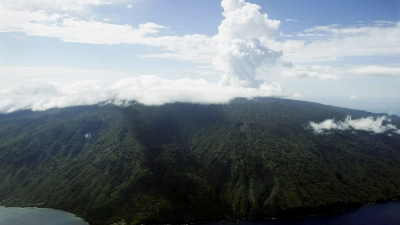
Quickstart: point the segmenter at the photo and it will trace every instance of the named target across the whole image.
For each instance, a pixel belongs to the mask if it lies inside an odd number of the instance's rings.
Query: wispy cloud
[[[24,33],[29,36],[38,36],[58,38],[66,42],[98,44],[147,44],[149,40],[148,36],[157,34],[166,27],[150,22],[142,24],[135,28],[129,25],[112,24],[105,21],[85,20],[70,16],[68,14],[48,13],[42,10],[38,11],[32,11],[12,10],[1,7],[0,10],[0,32],[11,32]]]
[[[48,11],[63,12],[72,13],[78,11],[84,11],[91,7],[96,6],[116,4],[123,4],[132,0],[115,0],[111,1],[107,0],[33,0],[35,1],[29,0],[14,0],[12,1],[2,1],[1,4],[5,7],[17,10],[29,10],[36,11],[43,10]]]
[[[223,0],[222,4],[225,18],[219,28],[218,38],[198,34],[182,36],[161,35],[167,26],[153,23],[147,23],[139,25],[117,24],[111,24],[106,21],[97,21],[93,18],[75,16],[71,12],[65,13],[67,9],[77,10],[90,7],[112,4],[124,4],[130,7],[128,0],[110,1],[94,0],[88,1],[68,0],[64,1],[42,0],[37,1],[17,0],[3,2],[0,6],[0,32],[9,32],[20,33],[30,36],[39,36],[57,38],[67,42],[102,44],[138,44],[149,45],[163,48],[169,52],[149,55],[148,57],[158,57],[199,62],[198,58],[202,58],[201,62],[212,62],[213,58],[220,53],[221,39],[230,40],[237,38],[244,40],[254,38],[259,40],[264,50],[272,50],[276,52],[285,52],[282,56],[284,60],[298,63],[309,62],[336,61],[339,57],[350,56],[397,55],[400,51],[400,22],[380,21],[373,23],[361,23],[356,26],[344,27],[339,25],[319,26],[307,29],[284,40],[274,40],[273,35],[281,23],[277,20],[270,20],[266,14],[261,14],[259,6],[241,1]],[[288,19],[285,21],[294,21],[294,19]],[[258,41],[251,44],[256,46]]]
[[[336,80],[340,78],[338,75],[334,74],[335,73],[335,69],[329,66],[321,66],[317,65],[309,66],[303,66],[297,65],[297,66],[282,71],[282,76],[285,77],[307,78],[314,78],[322,80]]]
[[[284,21],[289,22],[298,22],[298,20],[294,19],[287,19]]]
[[[322,134],[329,131],[334,130],[357,130],[366,131],[377,134],[386,132],[387,131],[391,131],[394,133],[400,134],[400,130],[394,125],[387,122],[391,122],[391,120],[385,116],[377,117],[375,120],[373,117],[369,117],[357,119],[352,119],[351,116],[347,116],[343,121],[336,121],[333,119],[328,119],[320,123],[309,122],[309,127],[314,130],[315,134]],[[383,123],[386,122],[386,124]]]
[[[275,54],[265,54],[268,59],[273,59],[281,56],[284,60],[298,63],[311,62],[336,61],[339,57],[350,56],[386,55],[397,55],[400,51],[400,22],[378,21],[374,23],[365,24],[361,23],[355,27],[343,27],[339,25],[319,26],[307,29],[285,40],[275,40],[274,36],[280,23],[278,20],[270,20],[266,14],[261,14],[259,6],[241,1],[223,0],[222,4],[225,18],[219,28],[219,34],[214,37],[198,34],[182,36],[172,36],[163,34],[167,26],[153,23],[147,23],[134,26],[126,24],[112,24],[107,21],[98,21],[93,18],[79,17],[66,13],[60,9],[88,7],[129,2],[124,0],[116,1],[104,1],[100,0],[84,1],[73,0],[63,1],[42,0],[34,1],[19,0],[17,1],[8,1],[0,6],[0,32],[9,32],[20,33],[30,36],[38,36],[58,38],[66,42],[101,44],[139,44],[160,47],[168,52],[147,55],[147,57],[167,58],[205,63],[211,63],[218,54],[218,59],[214,61],[218,70],[227,71],[217,61],[229,52],[225,44],[236,39],[247,40],[247,44],[236,41],[236,48],[246,48],[250,47],[258,52],[275,52]],[[234,46],[230,46],[230,51],[241,53],[240,49],[236,50]],[[47,5],[51,8],[42,8]],[[397,72],[392,70],[390,74]],[[282,51],[283,55],[278,53]]]
[[[281,50],[285,53],[282,59],[298,63],[316,63],[336,61],[341,57],[354,56],[397,56],[400,51],[400,22],[390,22],[382,23],[382,21],[378,21],[374,23],[360,24],[355,27],[344,27],[339,25],[319,26],[308,29],[282,41],[276,41],[270,45],[275,50]]]
[[[363,66],[365,67],[360,67],[351,69],[350,72],[352,73],[364,75],[377,76],[397,77],[399,77],[400,79],[400,68],[399,66],[395,67],[379,66]]]
[[[272,39],[279,26],[280,21],[268,19],[268,15],[258,12],[261,8],[257,5],[241,1],[222,0],[225,18],[219,27],[219,33],[214,37],[198,34],[179,36],[172,36],[167,33],[167,26],[149,22],[135,26],[111,23],[111,20],[98,21],[94,18],[78,17],[52,10],[37,10],[30,4],[24,1],[25,7],[18,7],[14,4],[9,7],[0,7],[0,32],[9,32],[20,33],[30,36],[36,36],[58,38],[65,42],[111,45],[120,44],[138,44],[159,47],[164,52],[145,55],[141,57],[164,58],[178,60],[193,61],[199,63],[213,63],[216,69],[226,72],[224,79],[227,83],[234,83],[242,85],[256,85],[254,80],[254,72],[256,68],[263,64],[273,65],[282,54],[280,51],[275,51],[260,43],[261,38]],[[93,0],[79,5],[93,5],[112,4],[107,1]],[[72,0],[67,5],[73,5],[77,0]],[[67,3],[60,6],[56,3],[55,6],[64,7]]]

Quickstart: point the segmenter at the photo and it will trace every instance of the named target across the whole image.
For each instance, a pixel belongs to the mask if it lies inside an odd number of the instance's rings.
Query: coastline
[[[28,207],[10,206],[6,206],[0,205],[0,210],[1,208],[8,209],[18,209],[27,210],[31,209],[35,210],[52,211],[57,212],[70,216],[70,217],[80,221],[80,222],[85,223],[89,225],[91,224],[86,220],[85,219],[70,212],[58,209],[50,208],[33,207],[29,206]]]
[[[242,220],[259,221],[270,220],[287,221],[294,220],[298,218],[307,218],[325,216],[343,213],[352,210],[358,209],[364,206],[372,204],[385,204],[396,201],[400,201],[400,196],[397,197],[380,200],[373,202],[361,203],[333,204],[322,207],[317,207],[309,208],[305,207],[292,209],[288,211],[281,211],[276,215],[268,217],[259,218],[243,217],[239,217],[235,219],[224,219],[209,221],[210,220],[187,222],[167,222],[151,221],[141,222],[138,224],[148,224],[167,225],[172,224],[176,225],[191,224],[195,225],[204,224],[211,224],[224,223],[237,224]],[[101,223],[88,223],[91,225],[109,225],[111,224]],[[120,223],[116,222],[111,225],[128,225],[125,223]]]
[[[201,224],[208,224],[227,223],[236,224],[243,220],[249,220],[256,221],[271,220],[288,221],[293,220],[297,218],[307,218],[331,215],[334,214],[339,214],[351,210],[357,209],[367,205],[384,204],[396,201],[400,201],[400,196],[384,199],[372,202],[362,203],[336,203],[320,207],[302,207],[287,209],[289,210],[279,211],[276,215],[272,215],[265,217],[240,217],[233,219],[222,219],[212,220],[208,220],[185,222],[178,222],[180,221],[172,222],[148,221],[142,221],[137,224],[157,224],[161,225],[174,224],[194,224],[192,225]],[[67,214],[76,218],[89,225],[127,225],[127,223],[123,221],[114,222],[110,224],[106,222],[99,221],[95,221],[89,218],[83,214],[76,212],[66,211],[61,209],[40,207],[35,207],[29,206],[25,207],[17,206],[8,206],[0,205],[0,208],[11,208],[30,209],[47,210],[58,211]]]

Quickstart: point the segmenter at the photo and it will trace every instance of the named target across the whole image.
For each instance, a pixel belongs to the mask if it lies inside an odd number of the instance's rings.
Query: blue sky
[[[0,1],[0,112],[10,112],[23,109],[43,110],[54,107],[91,104],[107,101],[118,103],[133,100],[152,105],[179,101],[199,103],[224,103],[235,97],[273,96],[296,99],[376,112],[400,114],[400,1],[357,0],[351,1],[328,1],[306,0],[302,1],[242,0],[114,0],[33,0]]]

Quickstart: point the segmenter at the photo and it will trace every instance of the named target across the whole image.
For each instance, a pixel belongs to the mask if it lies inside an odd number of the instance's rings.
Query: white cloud
[[[222,83],[226,85],[232,85],[250,87],[257,87],[261,83],[255,80],[256,69],[265,64],[274,66],[282,55],[282,52],[277,52],[270,49],[265,45],[262,45],[260,39],[263,38],[272,39],[280,23],[279,21],[269,19],[267,14],[260,13],[261,8],[257,5],[248,3],[241,0],[223,0],[221,4],[224,10],[223,15],[225,18],[218,27],[219,33],[212,38],[217,41],[218,55],[213,61],[214,68],[225,72]]]
[[[383,133],[387,131],[392,131],[395,133],[400,134],[400,130],[395,125],[387,123],[388,124],[383,124],[384,121],[390,122],[392,121],[385,116],[379,117],[375,119],[373,117],[369,117],[357,119],[352,119],[351,116],[347,116],[344,121],[337,121],[337,122],[333,119],[328,119],[320,123],[309,122],[309,127],[313,129],[316,134],[322,134],[330,130],[352,130],[350,129],[366,131],[373,133]]]
[[[163,58],[177,60],[187,61],[187,60],[199,63],[204,63],[211,64],[213,59],[218,53],[215,41],[211,38],[205,35],[193,34],[194,35],[176,36],[164,36],[147,38],[143,40],[143,44],[145,44],[163,48],[168,51],[166,53],[162,53],[142,55],[142,57],[159,58]]]
[[[294,19],[287,19],[284,21],[289,22],[298,22],[298,20]]]
[[[129,4],[128,3],[127,8],[132,9],[133,9],[133,5]]]
[[[37,82],[41,82],[44,83],[49,82],[62,83],[71,82],[75,82],[83,80],[100,80],[102,84],[108,85],[113,83],[119,80],[135,75],[135,74],[124,72],[120,72],[109,70],[94,70],[74,68],[62,67],[43,67],[21,66],[0,66],[0,80],[6,81],[10,83],[26,85]]]
[[[332,74],[336,72],[335,69],[329,66],[318,66],[320,65],[306,66],[296,65],[295,67],[285,70],[283,70],[281,75],[284,77],[308,78],[314,78],[322,80],[336,80],[340,78],[337,74]]]
[[[129,2],[131,0],[112,0],[114,1],[106,0],[12,0],[14,1],[1,0],[0,4],[8,8],[19,10],[25,9],[29,9],[33,11],[39,10],[52,11],[62,11],[70,13],[74,11],[81,11],[85,10],[89,7],[105,5],[116,4],[120,4],[125,2]]]
[[[400,79],[400,67],[395,67],[375,66],[363,66],[365,67],[360,67],[351,69],[350,72],[352,73],[364,75],[377,76],[397,77],[399,77]]]
[[[48,13],[42,10],[38,11],[19,11],[11,10],[1,7],[0,10],[0,32],[19,32],[31,36],[38,36],[58,38],[66,42],[101,44],[149,44],[148,36],[154,35],[160,32],[160,31],[166,27],[152,23],[139,24],[138,28],[134,28],[129,25],[110,24],[105,21],[85,20],[69,16],[68,14]]]
[[[88,12],[82,16],[72,15],[71,11],[79,11],[87,8],[115,4],[131,5],[129,0],[119,0],[115,1],[103,0],[16,0],[12,1],[0,1],[0,32],[15,32],[25,34],[29,36],[40,36],[58,38],[64,41],[69,42],[100,44],[138,44],[149,45],[164,48],[168,52],[148,55],[147,57],[157,57],[210,63],[219,51],[222,55],[215,60],[216,68],[227,73],[227,68],[223,65],[225,54],[230,41],[241,39],[250,43],[238,47],[253,45],[260,50],[253,58],[266,57],[268,61],[279,57],[283,50],[282,60],[299,63],[308,62],[335,61],[341,56],[398,55],[400,51],[400,22],[392,22],[382,21],[350,27],[344,27],[337,25],[313,27],[284,40],[275,41],[274,37],[281,21],[268,19],[267,14],[262,14],[258,5],[248,3],[241,0],[223,0],[221,4],[224,9],[224,19],[219,28],[219,35],[212,37],[197,34],[184,36],[160,36],[161,32],[167,27],[151,23],[143,25],[111,24],[106,20],[100,22],[93,19],[87,19]],[[247,68],[258,67],[257,63],[248,63]],[[334,78],[327,75],[326,79]],[[294,21],[292,18],[285,21]]]
[[[276,74],[286,77],[309,78],[320,80],[338,80],[342,74],[339,68],[317,65],[324,61],[334,61],[345,56],[398,55],[400,51],[400,22],[378,22],[370,24],[361,24],[356,27],[344,27],[337,25],[314,27],[297,34],[276,37],[281,21],[269,19],[267,14],[262,14],[258,5],[248,3],[243,0],[223,0],[221,4],[224,9],[224,18],[218,29],[218,34],[212,37],[206,35],[196,34],[181,36],[173,36],[168,32],[169,26],[154,23],[134,24],[122,24],[118,21],[99,16],[98,19],[86,11],[98,7],[105,7],[111,4],[121,4],[122,9],[129,7],[131,2],[127,0],[110,1],[106,0],[40,0],[32,1],[24,0],[6,1],[0,0],[0,32],[16,33],[19,37],[23,35],[56,38],[65,42],[115,45],[120,44],[137,44],[157,47],[160,51],[140,57],[161,58],[211,64],[217,72],[212,73],[209,69],[206,73],[211,74],[223,75],[221,82],[217,86],[221,84],[235,86],[232,90],[242,93],[240,87],[248,87],[252,90],[258,90],[264,86],[269,87],[270,83],[264,83],[258,80],[262,75],[259,70],[267,71],[266,76],[274,76],[267,72],[277,64],[281,66],[283,61],[294,62],[295,66],[291,67],[280,68],[281,72]],[[398,77],[398,67],[390,67],[370,66],[350,69],[351,73],[381,76],[393,76]],[[31,74],[23,69],[21,73],[27,76],[40,73],[35,68]],[[113,99],[119,96],[114,90],[111,95],[107,94],[105,99]],[[100,89],[110,91],[110,87],[98,84]],[[50,91],[55,97],[60,90],[57,85],[54,92]],[[130,76],[128,75],[113,80],[113,82]],[[207,82],[206,88],[214,86]],[[56,104],[49,104],[55,107],[63,107]],[[23,107],[32,108],[30,103]],[[9,76],[7,80],[17,79]],[[166,79],[161,84],[168,84]],[[287,22],[295,22],[291,18]],[[4,73],[0,67],[0,75]],[[342,80],[337,82],[344,82],[345,75]],[[103,70],[102,76],[106,77]],[[232,92],[229,96],[235,96]],[[55,86],[51,84],[49,88]]]
[[[292,98],[297,99],[304,98],[305,96],[299,93],[294,93],[292,96]]]
[[[15,86],[9,85],[0,94],[0,112],[10,112],[23,109],[42,110],[57,107],[65,107],[77,105],[89,105],[109,101],[119,104],[132,100],[149,105],[156,105],[178,101],[182,102],[205,103],[224,103],[236,97],[251,98],[261,96],[287,96],[279,84],[255,80],[256,69],[262,65],[274,66],[283,53],[270,50],[267,46],[261,44],[260,39],[265,38],[273,39],[280,22],[268,19],[268,15],[259,13],[260,8],[258,5],[247,3],[242,0],[223,0],[221,4],[224,9],[224,19],[219,27],[219,33],[213,37],[198,34],[181,36],[164,36],[159,34],[168,27],[153,23],[140,24],[135,28],[129,25],[111,24],[109,20],[97,21],[93,18],[88,19],[42,10],[32,10],[28,7],[15,9],[15,8],[0,7],[0,20],[0,32],[14,32],[23,33],[30,36],[40,36],[58,38],[66,42],[98,44],[139,44],[159,47],[167,51],[163,53],[142,56],[146,57],[157,57],[181,60],[190,60],[202,63],[211,63],[214,57],[213,68],[226,72],[220,83],[211,83],[204,80],[194,80],[190,79],[170,80],[162,79],[156,76],[145,76],[123,79],[110,86],[105,86],[94,80],[65,83],[61,81],[46,82],[27,86]],[[41,77],[52,76],[55,68],[26,68],[18,71],[19,76],[31,76],[36,73]],[[14,67],[0,74],[6,76],[16,71]],[[109,3],[101,1],[95,1],[92,5]],[[73,75],[81,72],[73,69]],[[58,72],[68,71],[64,69]]]
[[[148,105],[161,105],[167,103],[180,102],[203,103],[225,103],[236,97],[242,97],[249,98],[270,96],[283,97],[287,95],[279,84],[265,82],[257,88],[251,88],[227,86],[208,82],[202,79],[198,80],[187,79],[173,80],[168,80],[155,76],[150,75],[133,78],[129,78],[118,81],[110,86],[101,86],[99,82],[94,80],[69,83],[54,82],[33,84],[22,86],[17,86],[6,83],[0,83],[0,112],[5,113],[26,109],[37,110],[44,110],[52,108],[59,108],[72,106],[97,104],[101,102],[110,102],[119,105],[133,100]]]
[[[298,63],[305,63],[331,61],[337,61],[340,57],[355,56],[387,56],[385,55],[395,56],[399,54],[400,50],[400,22],[376,22],[371,24],[360,24],[356,27],[343,27],[339,25],[321,26],[311,28],[296,34],[294,38],[288,38],[282,41],[275,41],[268,46],[275,50],[281,50],[285,53],[282,59]]]
[[[351,95],[350,98],[352,100],[357,100],[358,98],[359,97],[355,95]]]
[[[83,105],[87,104],[89,105],[98,103],[100,99],[105,99],[110,94],[108,90],[104,90],[96,81],[85,81],[71,84],[49,83],[42,83],[35,85],[11,87],[1,92],[0,111],[3,112],[11,112],[24,109],[40,110],[58,107],[67,107],[73,105]]]
[[[141,57],[165,58],[177,60],[192,61],[198,63],[207,63],[211,64],[213,59],[217,54],[216,43],[212,38],[205,35],[197,34],[181,36],[160,35],[168,31],[168,27],[149,22],[148,23],[140,24],[135,27],[131,25],[111,23],[111,22],[119,22],[108,18],[98,21],[93,18],[90,19],[73,16],[68,14],[42,10],[32,10],[32,8],[26,7],[19,9],[11,9],[0,5],[0,32],[6,32],[21,33],[30,36],[34,36],[58,38],[65,42],[111,45],[122,44],[129,44],[133,45],[138,44],[158,47],[165,51],[161,53],[145,55]]]

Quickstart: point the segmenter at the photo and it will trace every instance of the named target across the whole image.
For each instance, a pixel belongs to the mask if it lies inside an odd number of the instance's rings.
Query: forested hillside
[[[113,105],[76,107],[38,112],[24,111],[0,115],[0,205],[11,206],[35,206],[60,209],[74,213],[93,224],[109,224],[121,221],[131,224],[142,222],[181,223],[243,217],[263,218],[271,216],[282,217],[336,210],[351,206],[400,196],[400,134],[389,135],[385,133],[375,134],[366,131],[340,130],[318,135],[308,126],[310,121],[322,122],[326,119],[342,119],[349,115],[355,118],[378,115],[371,113],[299,101],[269,98],[260,98],[255,100],[236,99],[228,104],[206,105],[180,103],[152,106],[137,104],[122,108]],[[391,115],[391,124],[400,127],[400,118]]]

